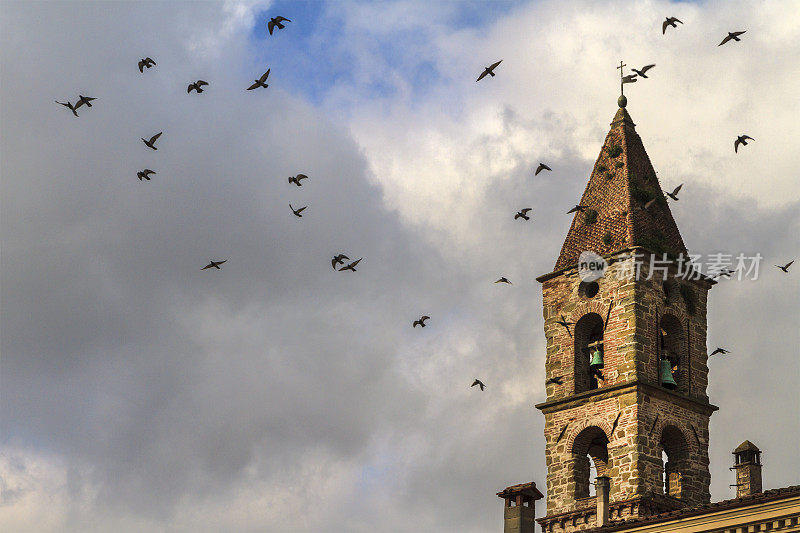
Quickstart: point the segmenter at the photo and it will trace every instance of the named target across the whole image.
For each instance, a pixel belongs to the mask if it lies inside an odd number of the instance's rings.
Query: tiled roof
[[[759,504],[794,496],[800,496],[800,484],[783,488],[773,489],[743,497],[711,503],[693,507],[676,510],[644,517],[612,522],[605,526],[589,529],[584,533],[603,533],[615,531],[623,531],[630,528],[666,521],[681,519],[734,508]]]
[[[738,453],[746,451],[750,451],[759,452],[759,448],[748,440],[746,440],[738,446],[732,453]]]
[[[638,245],[658,254],[668,252],[673,254],[686,253],[686,249],[641,139],[635,131],[635,125],[625,108],[620,107],[617,111],[580,202],[596,212],[596,222],[589,222],[594,215],[576,212],[555,266],[555,271],[577,264],[580,253],[584,251],[593,251],[601,255],[607,255],[616,251]],[[656,200],[647,210],[643,206],[651,199]]]
[[[526,483],[510,486],[497,493],[497,496],[501,497],[501,498],[513,496],[520,494],[531,496],[535,499],[540,499],[544,497],[542,493],[537,488],[535,482]]]

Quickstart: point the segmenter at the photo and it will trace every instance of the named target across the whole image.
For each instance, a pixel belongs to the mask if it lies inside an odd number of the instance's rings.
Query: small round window
[[[590,282],[581,282],[578,289],[579,295],[585,298],[592,298],[598,294],[599,290],[599,284],[594,281]]]

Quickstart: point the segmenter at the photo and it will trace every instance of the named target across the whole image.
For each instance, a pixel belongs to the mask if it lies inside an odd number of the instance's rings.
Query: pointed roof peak
[[[634,132],[635,125],[632,119],[624,106],[620,106],[615,115],[611,123],[612,128],[616,127],[625,126],[629,126]],[[624,96],[619,99],[625,98]]]
[[[601,255],[608,255],[617,251],[636,246],[641,246],[657,254],[668,253],[676,255],[687,251],[641,139],[635,130],[635,124],[626,109],[627,99],[622,95],[618,100],[619,108],[614,117],[579,204],[588,207],[584,212],[576,212],[555,267],[556,271],[575,265],[582,251],[592,251]]]

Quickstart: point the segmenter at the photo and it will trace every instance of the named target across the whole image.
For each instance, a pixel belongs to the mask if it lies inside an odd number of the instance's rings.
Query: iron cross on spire
[[[623,88],[624,86],[623,67],[626,66],[621,59],[620,64],[620,65],[616,68],[620,70],[620,78],[621,82],[620,84],[621,96],[624,96],[624,92]]]

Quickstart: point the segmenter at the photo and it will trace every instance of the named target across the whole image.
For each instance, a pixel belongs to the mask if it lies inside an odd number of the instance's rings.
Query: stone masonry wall
[[[579,293],[580,279],[573,268],[543,282],[544,327],[547,340],[546,379],[560,378],[561,383],[547,383],[547,404],[562,401],[551,407],[544,407],[547,475],[547,515],[551,516],[594,506],[594,498],[577,498],[576,474],[588,468],[588,460],[574,455],[575,440],[586,427],[599,427],[607,439],[608,460],[607,473],[612,479],[610,497],[611,502],[664,493],[662,453],[662,441],[666,438],[673,486],[680,497],[676,504],[692,505],[709,502],[708,425],[713,406],[707,406],[706,303],[709,284],[703,281],[674,280],[675,266],[670,269],[667,298],[661,273],[648,280],[618,279],[619,270],[632,269],[631,258],[612,263],[604,277],[598,280],[599,292],[590,299]],[[611,311],[604,335],[604,358],[603,379],[595,391],[576,391],[574,334],[555,322],[562,316],[575,324],[588,313],[597,313],[605,322],[610,306]],[[667,391],[659,386],[659,319],[671,314],[682,338],[677,392]],[[691,303],[682,295],[691,291]],[[617,257],[623,258],[631,254],[624,252]],[[688,285],[688,289],[680,289],[680,284]],[[646,265],[640,274],[647,275]]]

